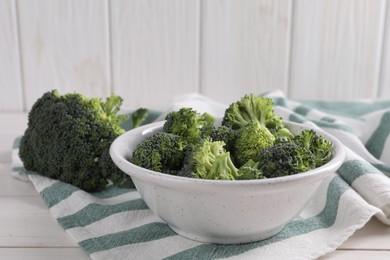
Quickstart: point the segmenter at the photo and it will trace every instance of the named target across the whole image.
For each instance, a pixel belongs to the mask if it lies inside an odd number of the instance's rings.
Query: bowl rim
[[[307,179],[311,178],[316,180],[335,171],[340,167],[344,160],[346,155],[346,151],[343,144],[335,137],[322,129],[308,125],[284,120],[284,122],[288,127],[289,125],[304,129],[313,129],[318,134],[323,136],[328,140],[332,142],[333,146],[332,152],[333,156],[331,160],[325,164],[321,166],[305,172],[298,173],[293,175],[262,179],[240,180],[220,180],[202,179],[179,176],[154,171],[136,165],[127,160],[121,150],[121,144],[129,139],[129,136],[139,134],[145,135],[145,134],[161,129],[165,121],[165,120],[148,124],[128,131],[116,138],[111,145],[109,152],[112,159],[117,166],[125,173],[132,177],[137,177],[140,179],[157,179],[175,183],[188,184],[190,185],[201,184],[205,186],[219,186],[221,185],[230,187],[243,186],[274,185],[280,183],[287,183],[298,182],[302,179]],[[131,173],[127,172],[128,169],[134,169]],[[145,173],[139,173],[139,171],[143,171]]]

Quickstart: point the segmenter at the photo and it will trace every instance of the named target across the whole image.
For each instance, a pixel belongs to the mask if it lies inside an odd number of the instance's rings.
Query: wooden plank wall
[[[390,13],[390,7],[385,0],[218,0],[165,0],[82,0],[1,0],[0,8],[0,111],[28,111],[38,96],[54,88],[63,93],[78,91],[87,95],[104,97],[114,92],[124,97],[125,106],[133,109],[143,106],[156,109],[163,109],[171,102],[173,97],[188,93],[200,93],[225,104],[236,100],[246,93],[261,93],[278,89],[293,99],[343,99],[390,98]]]

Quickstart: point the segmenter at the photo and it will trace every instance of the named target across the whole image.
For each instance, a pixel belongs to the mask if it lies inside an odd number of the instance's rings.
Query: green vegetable
[[[286,143],[280,143],[270,147],[260,149],[257,157],[255,161],[259,162],[259,169],[267,179],[268,178],[291,175],[301,172],[304,172],[313,169],[315,166],[315,159],[313,154],[307,149],[303,147],[293,143],[284,142]]]
[[[275,139],[274,135],[263,125],[258,122],[253,122],[240,129],[234,144],[234,156],[236,164],[240,167],[240,166],[244,165],[247,161],[255,159],[260,149],[267,147],[273,146]]]
[[[141,126],[141,125],[146,119],[149,114],[149,110],[145,108],[140,108],[138,109],[132,113],[132,116],[131,116],[133,128],[137,128],[137,127]]]
[[[178,111],[173,111],[169,113],[166,117],[166,122],[164,123],[163,130],[168,133],[172,133],[180,136],[190,143],[193,144],[199,141],[199,139],[205,136],[209,136],[214,130],[214,126],[215,118],[208,113],[200,114],[191,108],[182,108]]]
[[[298,135],[294,137],[294,142],[310,151],[314,154],[315,162],[315,167],[322,166],[330,160],[332,156],[332,143],[326,139],[322,136],[317,135],[314,130],[304,130]]]
[[[253,122],[257,122],[266,127],[273,130],[278,130],[285,127],[280,117],[275,115],[273,108],[274,104],[272,99],[254,95],[255,94],[249,94],[241,98],[241,100],[231,104],[226,110],[221,124],[227,126],[233,129],[238,129],[244,127],[249,124]]]
[[[133,152],[131,162],[141,167],[160,172],[172,174],[177,174],[181,168],[184,162],[185,151],[187,144],[182,138],[176,135],[169,133],[163,132],[159,132],[155,134],[150,136],[138,145]]]
[[[243,97],[238,101],[230,105],[225,111],[221,126],[214,127],[215,118],[208,114],[200,114],[191,108],[182,108],[178,111],[169,113],[163,126],[163,132],[156,134],[156,139],[160,140],[162,135],[169,135],[170,142],[152,141],[148,139],[137,147],[131,160],[140,166],[153,170],[166,173],[175,174],[179,176],[218,180],[242,180],[270,178],[289,175],[307,171],[324,164],[332,158],[332,144],[328,141],[311,130],[306,130],[297,136],[293,135],[283,122],[281,117],[276,115],[273,109],[274,103],[271,99],[251,94]]]
[[[209,138],[206,138],[192,147],[190,158],[186,162],[190,165],[187,169],[191,170],[191,176],[197,178],[207,179],[222,180],[235,180],[238,176],[238,169],[236,168],[231,160],[230,153],[224,149],[225,143],[221,141],[213,141]]]
[[[108,151],[113,140],[125,131],[119,126],[127,117],[117,115],[123,99],[113,94],[104,102],[99,98],[89,98],[77,93],[64,95],[60,95],[56,89],[46,93],[34,103],[28,117],[28,126],[21,140],[19,154],[26,170],[34,171],[44,176],[56,179],[76,186],[87,191],[99,191],[105,188],[110,179],[114,184],[123,187],[133,186],[130,177],[120,171],[112,161]]]
[[[259,179],[263,179],[266,178],[263,174],[263,173],[259,168],[259,162],[255,162],[254,160],[250,159],[243,165],[239,168],[239,175],[238,179],[241,180]]]
[[[220,126],[216,128],[215,128],[211,134],[210,136],[213,141],[222,141],[226,144],[225,146],[226,150],[230,151],[234,151],[234,147],[236,140],[238,136],[238,131],[226,126]]]

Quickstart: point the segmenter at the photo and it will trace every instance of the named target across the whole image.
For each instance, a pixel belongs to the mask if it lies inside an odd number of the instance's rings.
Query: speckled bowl
[[[111,146],[110,155],[117,166],[131,177],[142,198],[153,212],[166,222],[178,234],[191,239],[202,242],[227,244],[252,242],[262,240],[270,237],[281,231],[286,224],[301,212],[321,183],[323,179],[339,168],[345,156],[345,151],[339,141],[332,136],[322,131],[316,130],[318,134],[322,135],[334,144],[333,159],[325,165],[310,171],[290,176],[257,180],[230,181],[198,179],[174,176],[149,170],[136,166],[128,161],[136,145],[149,136],[162,130],[163,122],[157,122],[127,132],[116,139]],[[295,134],[310,127],[300,124],[285,122],[289,129]]]

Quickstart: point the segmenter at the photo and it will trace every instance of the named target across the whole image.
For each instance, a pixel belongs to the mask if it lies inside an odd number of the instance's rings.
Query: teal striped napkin
[[[264,94],[274,99],[276,104],[275,111],[285,119],[319,127],[339,138],[347,148],[347,158],[337,173],[326,179],[312,200],[298,217],[290,222],[280,233],[268,239],[259,242],[237,245],[202,244],[182,237],[173,232],[165,223],[151,212],[135,189],[122,189],[112,186],[99,193],[87,193],[73,186],[32,173],[25,170],[18,156],[18,148],[19,140],[15,140],[13,151],[13,176],[31,181],[49,208],[52,214],[67,233],[94,259],[214,259],[218,258],[241,259],[314,259],[334,250],[358,229],[365,225],[373,215],[389,226],[390,220],[390,101],[365,101],[347,102],[325,101],[297,101],[286,99],[280,91]],[[216,116],[221,116],[227,105],[218,103],[199,95],[189,95],[175,99],[173,104],[166,112],[185,106],[190,106],[201,112],[208,112]],[[163,112],[158,119],[164,118]]]

